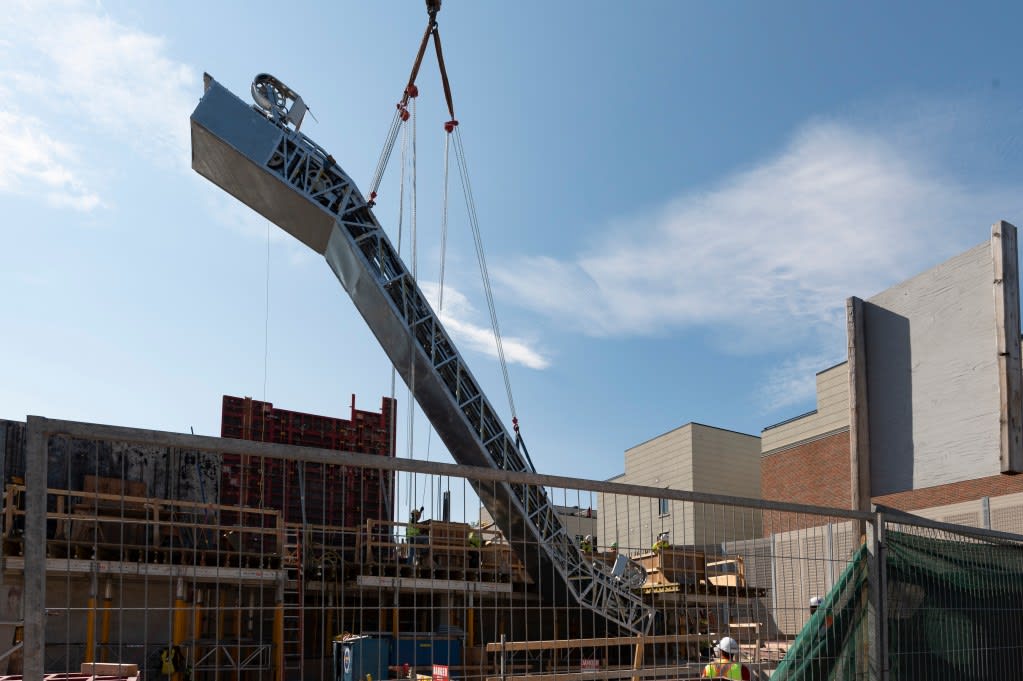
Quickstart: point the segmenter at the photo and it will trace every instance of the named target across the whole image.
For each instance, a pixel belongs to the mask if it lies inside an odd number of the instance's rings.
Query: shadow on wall
[[[912,367],[909,319],[871,303],[863,302],[864,334],[866,341],[866,375],[869,424],[871,491],[874,496],[912,489],[914,482],[914,469]]]

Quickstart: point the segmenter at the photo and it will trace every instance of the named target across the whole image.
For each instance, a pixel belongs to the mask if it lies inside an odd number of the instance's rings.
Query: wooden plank
[[[598,679],[649,678],[669,678],[675,681],[699,681],[701,669],[682,669],[676,667],[662,667],[642,669],[621,668],[582,672],[544,673],[531,673],[527,675],[506,675],[503,679],[499,676],[488,676],[486,681],[587,681]]]
[[[1020,301],[1016,227],[1007,222],[1001,221],[992,226],[991,248],[992,254],[999,385],[1000,461],[1002,473],[1023,473],[1023,376],[1021,372],[1020,321],[1019,307]]]
[[[636,644],[634,653],[634,657],[632,669],[635,672],[639,670],[643,662],[645,649],[644,641],[641,639]],[[631,676],[631,681],[639,681],[640,677],[638,673],[633,673]]]
[[[847,347],[850,399],[850,456],[851,488],[850,507],[856,510],[871,511],[869,419],[866,346],[864,332],[864,323],[863,300],[852,296],[846,301],[847,321]],[[861,521],[859,535],[863,532],[863,525]]]
[[[112,663],[97,662],[93,663],[81,663],[80,673],[84,675],[103,676],[134,676],[138,674],[138,668],[137,664],[127,663]]]
[[[416,591],[421,590],[490,593],[512,593],[512,587],[511,583],[495,583],[455,580],[390,576],[358,575],[356,581],[357,585],[378,588],[390,588],[398,590]]]
[[[676,635],[638,636],[608,637],[581,639],[567,639],[532,641],[517,641],[501,643],[497,642],[487,644],[486,648],[487,652],[499,652],[503,650],[508,652],[546,650],[569,649],[581,647],[596,647],[627,646],[642,643],[649,644],[694,642],[707,639],[709,635],[705,634],[680,634]]]

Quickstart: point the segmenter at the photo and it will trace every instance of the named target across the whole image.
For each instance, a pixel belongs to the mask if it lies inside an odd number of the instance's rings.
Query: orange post
[[[96,642],[96,609],[97,601],[94,593],[89,596],[87,607],[86,640],[86,647],[84,652],[83,661],[91,664],[94,660],[94,653]]]
[[[172,647],[177,648],[182,645],[185,639],[187,630],[187,608],[185,600],[185,589],[184,580],[179,578],[177,586],[174,607],[172,627]],[[182,670],[176,671],[173,678],[180,681],[184,678]]]
[[[193,620],[192,627],[193,649],[193,660],[197,660],[201,658],[202,654],[198,641],[203,637],[203,625],[204,619],[202,608],[203,597],[202,590],[197,588],[194,592],[193,599]]]

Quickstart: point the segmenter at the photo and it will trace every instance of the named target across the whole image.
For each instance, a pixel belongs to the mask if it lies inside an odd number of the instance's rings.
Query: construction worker
[[[652,549],[654,552],[658,552],[671,546],[668,540],[669,533],[666,531],[660,533],[657,538],[657,541],[653,544]]]
[[[580,547],[583,552],[587,554],[592,553],[594,545],[592,535],[587,534],[582,540],[580,544]]]
[[[406,535],[409,546],[408,549],[408,564],[413,565],[417,564],[417,558],[422,558],[417,555],[415,544],[423,543],[426,538],[422,533],[419,523],[425,508],[422,506],[417,509],[413,508],[410,512],[408,527],[406,529]]]
[[[810,616],[812,617],[821,606],[823,602],[822,598],[818,596],[815,596],[810,599],[809,606]],[[820,625],[819,630],[822,634],[829,628],[831,627],[834,621],[833,615],[828,611]]]
[[[480,550],[482,546],[482,538],[479,531],[475,528],[470,530],[468,537],[468,542],[470,549],[468,553],[469,565],[470,568],[480,568]]]
[[[714,649],[716,659],[705,666],[701,678],[718,679],[726,679],[738,681],[748,681],[752,678],[749,668],[737,661],[740,651],[739,645],[733,638],[725,636],[719,640]]]

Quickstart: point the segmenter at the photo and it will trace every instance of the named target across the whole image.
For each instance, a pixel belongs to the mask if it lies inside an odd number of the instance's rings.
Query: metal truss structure
[[[257,106],[249,106],[207,75],[205,93],[191,117],[193,169],[323,255],[457,463],[516,472],[536,472],[506,429],[356,185],[327,152],[297,129],[304,107],[299,97],[265,73],[258,78]],[[476,492],[545,595],[555,603],[577,603],[611,625],[636,633],[647,633],[653,625],[653,610],[636,591],[635,566],[606,564],[585,554],[565,529],[543,487],[503,482],[473,485]]]

